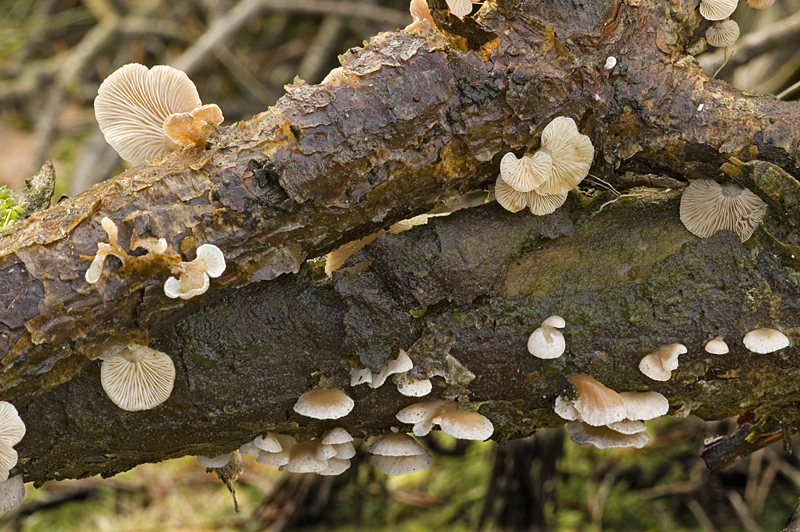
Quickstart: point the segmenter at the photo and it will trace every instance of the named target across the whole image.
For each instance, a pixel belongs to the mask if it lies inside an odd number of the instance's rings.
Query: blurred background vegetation
[[[142,466],[114,478],[56,482],[32,489],[21,507],[0,517],[0,530],[38,531],[373,530],[424,531],[440,530],[621,531],[766,531],[782,529],[800,494],[800,460],[774,445],[719,473],[709,474],[700,458],[704,438],[732,432],[736,422],[707,423],[691,418],[660,420],[650,425],[651,441],[643,450],[601,450],[572,444],[563,430],[544,430],[533,438],[504,444],[459,442],[437,433],[422,442],[434,454],[434,465],[426,471],[401,477],[387,477],[370,466],[364,444],[351,469],[342,477],[284,474],[245,457],[245,472],[235,485],[242,512],[235,513],[228,490],[192,458]],[[102,80],[124,63],[167,64],[183,69],[195,82],[204,103],[218,103],[226,115],[225,125],[252,117],[274,103],[296,76],[315,84],[338,64],[337,55],[380,32],[410,24],[407,0],[360,0],[357,8],[341,0],[0,0],[0,183],[17,189],[50,158],[58,174],[57,195],[74,195],[123,170],[126,165],[106,143],[95,122],[92,103]],[[778,0],[774,6],[759,12],[742,3],[733,16],[743,30],[739,42],[729,50],[710,49],[697,58],[710,76],[726,63],[717,76],[741,88],[796,99],[800,91],[800,0]]]

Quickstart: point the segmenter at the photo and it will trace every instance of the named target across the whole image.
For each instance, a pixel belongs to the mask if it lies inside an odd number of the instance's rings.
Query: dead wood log
[[[797,219],[799,105],[745,93],[706,78],[684,51],[700,21],[695,2],[501,2],[462,22],[444,12],[442,0],[430,2],[439,28],[383,34],[341,57],[347,80],[338,86],[293,84],[275,107],[245,123],[223,128],[208,148],[182,152],[136,168],[26,220],[0,239],[0,363],[0,397],[23,408],[23,419],[47,419],[22,441],[20,470],[28,480],[115,473],[144,461],[229,450],[266,427],[315,435],[322,424],[305,424],[289,413],[292,402],[320,371],[341,382],[354,361],[374,368],[402,346],[409,346],[422,371],[444,375],[443,394],[476,402],[496,424],[498,440],[519,436],[556,423],[551,399],[566,387],[563,373],[584,369],[619,390],[651,385],[633,367],[645,350],[674,341],[700,346],[711,333],[740,337],[749,328],[774,322],[791,331],[797,325],[787,312],[797,304],[793,256]],[[570,207],[541,219],[486,210],[440,222],[457,254],[434,260],[443,239],[425,241],[426,229],[377,241],[364,252],[374,270],[316,286],[310,272],[231,290],[302,269],[303,260],[493,182],[503,153],[537,148],[542,128],[557,114],[575,117],[598,151],[592,173],[622,186],[618,177],[625,170],[656,172],[676,178],[723,177],[722,168],[768,200],[774,213],[768,229],[745,247],[728,234],[700,243],[678,225],[676,198],[653,195],[614,204],[592,220],[576,195]],[[795,395],[787,386],[795,366],[781,355],[753,357],[740,350],[724,362],[697,354],[675,381],[660,387],[676,409],[714,419],[752,409],[763,417],[783,416]],[[162,287],[169,272],[156,262],[142,269],[106,268],[99,284],[87,285],[82,277],[105,234],[98,223],[104,215],[117,222],[123,246],[145,237],[163,237],[188,259],[206,241],[222,248],[230,266],[205,297],[184,302],[166,299]],[[178,361],[179,376],[172,399],[152,412],[121,413],[103,396],[88,357],[114,336],[139,330]],[[574,315],[573,359],[545,366],[525,355],[520,338],[537,320],[564,307]],[[346,425],[358,434],[386,431],[404,397],[355,390],[362,402]],[[254,337],[234,325],[242,321],[241,307],[280,323]],[[382,254],[400,253],[387,243],[409,242],[404,254],[429,252],[414,263],[381,261]],[[768,393],[756,384],[759,375],[782,377]],[[466,218],[484,232],[478,237],[457,225]],[[545,238],[555,239],[539,254],[531,250]],[[619,59],[612,71],[603,69],[609,55]]]

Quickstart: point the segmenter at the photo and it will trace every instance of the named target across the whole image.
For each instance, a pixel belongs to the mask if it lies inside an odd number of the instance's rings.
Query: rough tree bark
[[[322,378],[344,386],[351,365],[376,367],[406,347],[420,375],[434,376],[434,397],[455,398],[492,419],[500,442],[562,422],[551,412],[555,396],[570,389],[565,374],[586,371],[618,391],[652,389],[665,393],[675,414],[716,419],[750,412],[750,431],[792,433],[798,424],[795,346],[771,355],[748,354],[738,340],[753,327],[773,326],[798,339],[798,234],[800,107],[708,80],[685,52],[701,24],[696,1],[511,1],[488,4],[464,23],[447,14],[444,0],[430,0],[438,27],[383,34],[341,57],[348,78],[340,86],[293,84],[275,107],[245,123],[222,129],[208,148],[182,152],[136,168],[28,219],[0,238],[0,363],[0,398],[17,404],[28,428],[17,469],[27,481],[113,474],[141,463],[184,455],[225,453],[267,428],[309,438],[332,426],[343,426],[359,437],[381,433],[398,424],[393,413],[413,401],[391,387],[350,389],[356,410],[336,423],[311,421],[291,412],[295,399]],[[597,148],[592,173],[628,193],[610,205],[612,195],[578,191],[553,215],[508,214],[494,204],[458,213],[403,234],[378,239],[356,258],[369,268],[324,278],[304,260],[494,182],[503,153],[536,149],[542,128],[557,115],[573,116]],[[163,237],[189,260],[200,243],[213,243],[223,250],[230,266],[205,296],[184,302],[167,299],[162,288],[169,271],[144,255],[132,268],[107,265],[99,284],[87,285],[83,277],[99,242],[108,241],[98,222],[106,215],[117,223],[124,247],[143,237]],[[677,185],[696,177],[732,179],[756,191],[772,207],[762,227],[744,246],[729,232],[701,241],[685,231],[678,220],[678,193],[670,189],[632,188],[645,182]],[[107,343],[136,333],[175,359],[178,375],[172,398],[153,411],[119,411],[102,393],[96,356]],[[567,356],[545,363],[526,354],[525,339],[539,321],[554,312],[566,317]],[[654,384],[638,372],[638,359],[658,346],[678,341],[690,349],[670,382]],[[719,333],[733,348],[725,358],[707,355],[701,345]],[[612,71],[602,68],[609,55],[619,59]]]

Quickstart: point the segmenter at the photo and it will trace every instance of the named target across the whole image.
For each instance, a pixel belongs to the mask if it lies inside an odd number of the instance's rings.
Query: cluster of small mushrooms
[[[101,84],[95,104],[96,117],[106,138],[124,159],[137,165],[179,148],[203,147],[224,118],[217,105],[202,105],[194,85],[183,72],[166,66],[147,67],[131,63],[119,69]],[[568,194],[588,173],[595,151],[588,137],[579,133],[573,119],[559,116],[544,128],[540,149],[519,158],[508,152],[502,159],[494,193],[500,205],[514,213],[527,206],[534,215],[547,215],[563,204]],[[601,447],[642,447],[649,440],[643,421],[665,415],[670,407],[665,397],[654,391],[617,393],[586,374],[569,374],[577,395],[574,399],[555,398],[554,412],[566,420],[572,441]],[[221,276],[227,266],[221,250],[209,243],[197,247],[195,260],[184,262],[163,237],[131,241],[130,250],[141,248],[147,253],[132,255],[118,241],[118,227],[107,216],[100,221],[110,242],[100,242],[84,278],[89,285],[101,282],[106,257],[113,254],[121,262],[120,270],[135,269],[144,262],[161,265],[176,276],[166,278],[163,291],[167,297],[188,299],[204,293],[209,287],[209,278]],[[102,356],[102,385],[111,400],[121,408],[132,411],[154,408],[169,398],[176,375],[171,357],[132,340],[112,346]],[[736,232],[743,243],[753,232],[766,206],[756,195],[736,185],[696,179],[683,194],[679,217],[690,232],[704,238],[724,229]],[[354,438],[341,427],[328,430],[321,438],[299,443],[289,435],[268,432],[241,446],[239,453],[256,455],[258,463],[277,466],[286,471],[337,475],[347,470],[355,453]],[[446,433],[457,438],[485,441],[495,432],[490,420],[456,401],[434,400],[405,407],[395,415],[400,423],[413,425],[414,436],[426,436],[436,424]],[[0,401],[0,511],[16,508],[25,494],[21,476],[7,477],[18,460],[14,447],[25,435],[25,427],[13,405]],[[394,428],[369,446],[376,468],[390,476],[422,471],[433,463],[430,454],[409,435]],[[378,389],[390,376],[401,394],[419,398],[433,391],[431,381],[410,375],[415,364],[402,349],[397,357],[386,362],[377,374],[365,367],[351,370],[351,386],[365,384]],[[321,385],[301,395],[293,409],[304,417],[327,420],[345,418],[355,405],[345,391]],[[558,359],[566,349],[563,318],[551,315],[528,338],[528,351],[540,359]],[[739,0],[701,0],[700,13],[715,22],[706,34],[710,45],[727,46],[720,36],[739,33],[735,22],[727,20]],[[653,381],[668,381],[679,365],[678,357],[688,351],[681,343],[662,346],[642,359],[638,368]],[[769,353],[790,345],[787,337],[774,329],[757,329],[744,336],[744,346],[754,353]],[[410,9],[415,22],[406,31],[425,21],[433,23],[426,1],[412,0]],[[446,0],[452,14],[463,18],[473,8],[470,0]],[[232,454],[197,458],[205,467],[220,468],[231,462]],[[719,336],[706,344],[705,351],[717,355],[728,353],[728,347]],[[326,79],[330,83],[341,82],[347,75],[340,68]],[[746,0],[757,10],[772,5],[772,1]]]
[[[700,7],[700,14],[706,19],[713,22],[706,32],[706,41],[711,45],[717,47],[726,48],[733,45],[737,40],[740,34],[740,29],[737,23],[729,18],[738,6],[739,0],[701,0]],[[772,5],[775,0],[746,0],[748,5],[752,8],[757,9],[763,9]]]

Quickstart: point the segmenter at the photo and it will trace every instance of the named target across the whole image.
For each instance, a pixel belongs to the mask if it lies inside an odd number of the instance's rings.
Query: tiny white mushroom
[[[202,465],[208,468],[221,468],[225,466],[230,462],[232,456],[232,452],[227,454],[219,455],[214,457],[198,456],[196,457],[198,462]]]
[[[787,347],[790,343],[788,337],[779,331],[773,329],[761,328],[748,332],[744,337],[743,342],[746,348],[752,352],[762,354],[770,353]]]
[[[316,449],[316,455],[315,455],[318,460],[327,460],[336,456],[337,452],[333,445],[324,444],[318,441]]]
[[[404,423],[413,424],[413,432],[415,436],[419,437],[427,435],[432,429],[435,423],[433,421],[441,407],[445,405],[448,401],[438,400],[421,403],[417,403],[404,408],[397,413],[395,418]]]
[[[342,474],[349,468],[351,464],[350,460],[337,457],[332,457],[327,460],[325,469],[317,472],[317,474],[324,476],[336,476]]]
[[[465,411],[458,408],[458,404],[454,401],[447,401],[438,411],[433,420],[433,424],[439,424],[443,432],[456,438],[469,440],[484,441],[490,438],[494,431],[493,425],[489,419],[482,415],[476,412]]]
[[[261,450],[255,445],[253,441],[249,441],[239,447],[239,453],[242,455],[258,455]]]
[[[519,192],[529,192],[537,188],[551,176],[552,172],[553,160],[547,153],[537,151],[531,155],[524,155],[519,159],[511,152],[505,154],[501,160],[500,165],[500,176],[504,182]]]
[[[0,511],[4,512],[12,510],[21,504],[25,495],[25,489],[22,475],[16,475],[0,483]]]
[[[431,465],[433,460],[430,454],[410,456],[389,456],[373,455],[372,460],[377,469],[386,474],[392,476],[398,476],[418,472],[427,468]]]
[[[345,443],[354,441],[354,439],[345,429],[340,427],[335,428],[330,430],[325,433],[320,441],[324,444],[332,445]]]
[[[133,411],[152,409],[168,399],[172,391],[175,378],[175,367],[173,361],[167,354],[138,344],[130,343],[126,348],[108,357],[103,357],[101,368],[101,385],[111,401],[124,410]]]
[[[414,456],[427,454],[427,451],[413,438],[407,434],[403,433],[389,433],[380,437],[368,447],[368,452],[375,455],[388,456]]]
[[[574,408],[580,415],[580,419],[592,426],[608,425],[626,419],[626,409],[624,401],[621,396],[595,379],[585,374],[572,374],[567,377],[578,389],[578,397],[574,402]]]
[[[368,449],[372,456],[373,463],[378,469],[386,474],[395,476],[420,471],[432,465],[432,456],[412,438],[406,434],[400,433],[390,433],[379,438]]]
[[[706,344],[705,347],[706,352],[719,355],[728,353],[729,349],[723,338],[718,336]]]
[[[105,216],[101,220],[101,225],[107,234],[110,243],[98,242],[98,248],[90,266],[85,273],[85,281],[89,284],[95,284],[100,278],[105,260],[108,255],[113,255],[120,259],[124,264],[128,255],[118,243],[118,228],[111,219]]]
[[[544,325],[535,330],[530,336],[527,343],[528,352],[538,358],[545,359],[552,359],[560,357],[565,352],[565,340],[562,333],[554,327]]]
[[[265,435],[256,437],[253,443],[257,448],[264,451],[273,453],[280,452],[283,450],[277,434],[269,432]]]
[[[337,419],[347,416],[352,410],[355,403],[343,390],[337,389],[331,389],[318,387],[307,392],[301,396],[293,407],[294,411],[301,415],[317,419]]]
[[[258,463],[266,465],[282,466],[289,462],[291,450],[296,442],[294,438],[288,435],[276,434],[275,436],[281,446],[281,452],[271,452],[263,451],[259,452],[256,461]]]
[[[669,404],[667,399],[659,392],[622,392],[619,394],[623,399],[626,409],[626,418],[630,420],[645,420],[654,419],[666,415],[669,409]]]
[[[540,194],[557,195],[564,194],[575,188],[587,176],[594,157],[594,148],[589,137],[578,132],[577,126],[573,119],[566,117],[557,117],[546,126],[542,133],[542,146],[539,150],[550,155],[553,161],[552,176],[537,189]]]
[[[12,447],[21,441],[27,431],[24,423],[21,419],[16,408],[12,404],[5,401],[0,401],[0,444]]]
[[[429,379],[416,379],[405,374],[398,374],[393,379],[399,392],[405,396],[416,397],[421,397],[429,394],[432,390],[432,385]]]
[[[351,376],[350,386],[353,387],[362,384],[366,383],[368,384],[372,382],[372,371],[368,368],[352,368],[350,372]]]
[[[604,67],[605,70],[611,70],[616,66],[617,62],[616,58],[613,56],[609,56],[606,60]]]
[[[390,375],[407,372],[413,368],[413,362],[404,350],[400,348],[398,356],[394,359],[387,360],[382,366],[380,372],[372,376],[372,381],[369,383],[372,388],[377,388],[381,386]]]
[[[646,426],[642,421],[625,419],[624,420],[606,425],[611,429],[622,434],[630,435],[631,434],[635,434],[646,431]]]
[[[209,277],[219,277],[225,271],[226,265],[224,256],[219,248],[210,244],[204,244],[197,248],[197,256],[195,260],[188,262],[181,262],[173,269],[173,273],[179,274],[179,278],[169,277],[163,286],[166,297],[174,298],[189,299],[206,292],[209,287]]]
[[[555,413],[563,419],[570,421],[572,421],[580,419],[580,415],[574,406],[574,401],[570,400],[564,400],[560,395],[556,399],[554,409]]]
[[[320,460],[316,457],[317,443],[312,441],[297,444],[292,447],[288,463],[280,466],[279,470],[300,473],[319,473],[327,468],[327,460]]]
[[[471,0],[445,0],[451,13],[452,14],[460,18],[462,18],[467,15],[469,15],[472,9],[472,4]]]
[[[613,430],[605,426],[592,426],[581,421],[571,421],[567,425],[570,436],[573,442],[580,444],[591,444],[600,449],[632,447],[637,448],[642,448],[648,441],[650,436],[645,432],[640,432],[633,434],[623,434]]]
[[[672,371],[678,368],[679,362],[678,358],[680,354],[688,353],[686,347],[679,343],[675,343],[659,347],[656,351],[643,357],[639,364],[639,368],[642,373],[653,380],[662,381],[670,380]]]

